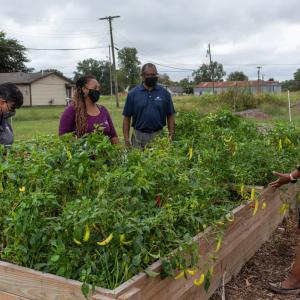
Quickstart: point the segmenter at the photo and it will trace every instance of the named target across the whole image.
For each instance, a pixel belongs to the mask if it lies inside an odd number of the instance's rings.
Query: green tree
[[[123,77],[123,84],[130,89],[132,88],[139,83],[140,79],[140,62],[137,56],[137,50],[136,48],[124,47],[123,49],[119,50],[118,55],[118,59],[120,70],[123,74],[121,77]]]
[[[179,84],[183,89],[184,93],[189,94],[193,94],[193,89],[194,85],[193,82],[192,82],[187,78],[183,78],[185,79],[180,80]]]
[[[209,82],[214,81],[216,82],[223,81],[223,77],[227,74],[226,73],[223,69],[223,65],[215,61],[210,65],[211,64],[203,64],[196,70],[192,73],[194,80],[195,84],[197,84],[200,82]]]
[[[56,69],[50,69],[52,68],[48,69],[43,69],[39,71],[42,72],[48,72],[46,73],[50,72],[53,72],[59,75],[64,76],[62,72]]]
[[[77,64],[76,70],[74,73],[74,81],[75,81],[80,77],[86,75],[91,75],[95,76],[98,81],[100,82],[101,86],[101,93],[106,95],[110,94],[110,62],[101,60],[97,60],[90,58],[82,61]]]
[[[159,77],[159,83],[163,85],[170,86],[172,83],[168,74],[162,73],[164,74],[160,74]]]
[[[7,38],[5,33],[2,31],[0,31],[0,73],[11,72],[30,72],[34,69],[26,67],[25,63],[29,62],[29,60],[26,56],[26,48],[22,45],[16,40]]]
[[[236,72],[232,72],[228,75],[227,80],[230,81],[247,81],[248,79],[248,77],[241,71],[234,71]]]

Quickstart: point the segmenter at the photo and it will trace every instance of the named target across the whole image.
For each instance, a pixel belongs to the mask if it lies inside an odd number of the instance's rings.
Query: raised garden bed
[[[198,266],[199,270],[196,275],[178,279],[170,278],[150,277],[143,271],[113,290],[97,288],[93,294],[88,297],[92,300],[125,299],[135,300],[158,299],[198,299],[207,300],[219,286],[229,281],[232,276],[237,274],[243,266],[269,237],[288,212],[288,210],[283,209],[283,201],[295,202],[297,186],[290,184],[287,189],[278,190],[257,188],[260,192],[258,211],[254,214],[253,202],[238,207],[233,211],[234,219],[230,224],[223,237],[220,250],[215,254],[216,242],[212,228],[208,228],[193,238],[199,245],[200,262]],[[0,300],[85,300],[81,290],[81,283],[73,280],[68,280],[58,276],[43,273],[2,261],[0,265]],[[203,286],[194,286],[194,280],[199,278],[201,272],[213,266],[213,273],[207,293]],[[161,269],[161,264],[158,260],[148,268],[152,271],[157,272]],[[207,265],[208,258],[213,252],[216,257],[214,265]]]

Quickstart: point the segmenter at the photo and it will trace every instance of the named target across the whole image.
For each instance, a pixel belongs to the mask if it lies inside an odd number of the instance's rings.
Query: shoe
[[[294,288],[283,288],[281,282],[277,283],[269,283],[268,288],[272,291],[279,294],[283,294],[298,295],[300,294],[300,287]]]

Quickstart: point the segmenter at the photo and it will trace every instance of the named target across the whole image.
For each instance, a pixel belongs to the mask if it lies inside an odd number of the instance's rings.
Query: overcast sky
[[[115,44],[116,48],[136,47],[142,64],[148,61],[157,62],[159,73],[167,73],[172,79],[176,80],[192,75],[192,70],[209,61],[206,55],[208,44],[211,43],[212,59],[222,63],[227,74],[237,70],[242,71],[252,79],[257,79],[257,66],[262,66],[262,73],[265,79],[272,77],[277,80],[293,79],[293,74],[300,66],[300,0],[254,0],[250,1],[222,0],[179,0],[175,1],[167,0],[92,0],[88,1],[54,0],[49,1],[25,0],[0,0],[1,7],[0,16],[0,29],[6,32],[8,37],[17,38],[26,48],[83,48],[104,47],[90,50],[68,51],[28,51],[29,65],[37,70],[49,68],[57,68],[71,78],[78,62],[87,58],[103,60],[108,59],[109,31],[107,21],[101,21],[97,18],[112,15],[122,16],[113,22]]]

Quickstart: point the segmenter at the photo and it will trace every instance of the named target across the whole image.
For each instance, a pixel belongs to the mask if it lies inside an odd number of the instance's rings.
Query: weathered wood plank
[[[16,295],[5,293],[7,292],[1,292],[0,290],[0,299],[3,300],[28,300],[28,298],[24,298]]]

